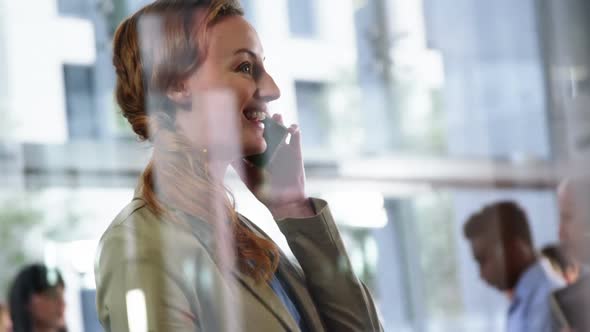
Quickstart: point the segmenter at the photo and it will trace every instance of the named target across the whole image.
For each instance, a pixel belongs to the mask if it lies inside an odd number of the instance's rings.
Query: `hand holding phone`
[[[264,153],[234,161],[232,165],[244,183],[257,199],[265,205],[277,220],[287,216],[312,216],[314,212],[309,203],[305,191],[305,175],[301,147],[301,133],[298,126],[294,124],[287,129],[282,124],[282,117],[276,113],[273,117],[265,120],[265,129],[263,135],[267,143],[267,148]],[[288,144],[285,137],[290,134],[290,138]],[[294,206],[298,209],[293,210]]]
[[[262,121],[265,125],[264,129],[263,136],[267,144],[267,147],[264,153],[259,154],[251,156],[244,158],[254,165],[260,168],[264,168],[271,161],[274,156],[277,149],[281,143],[284,143],[286,138],[288,134],[288,129],[271,118],[267,117]]]

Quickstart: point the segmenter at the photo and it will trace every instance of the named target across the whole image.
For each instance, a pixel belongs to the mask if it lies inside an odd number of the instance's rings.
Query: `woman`
[[[290,142],[281,144],[270,164],[263,170],[254,166],[243,158],[264,152],[267,144],[263,137],[263,120],[268,116],[267,103],[280,97],[279,89],[264,68],[262,47],[255,31],[244,19],[237,1],[161,0],[148,5],[124,21],[115,32],[113,61],[117,74],[116,96],[119,106],[139,138],[153,143],[153,155],[140,180],[134,199],[116,218],[101,239],[96,264],[97,302],[99,318],[107,331],[369,331],[381,331],[375,307],[367,290],[354,275],[326,202],[306,197],[299,128],[295,125],[289,126]],[[287,240],[301,268],[290,262],[270,239],[251,222],[237,213],[223,185],[224,175],[231,164],[252,192],[270,211]],[[281,124],[281,117],[275,114],[273,119]]]
[[[0,303],[0,332],[12,332],[12,321],[11,321],[9,312],[8,308],[4,304]]]
[[[33,264],[25,267],[18,273],[10,289],[9,296],[10,313],[14,332],[61,332],[65,331],[65,322],[64,317],[65,307],[64,294],[65,284],[61,275],[57,270],[48,268],[42,264]]]

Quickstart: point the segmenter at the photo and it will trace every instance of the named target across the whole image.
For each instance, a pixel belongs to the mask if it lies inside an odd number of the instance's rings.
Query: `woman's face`
[[[65,310],[64,289],[61,285],[56,287],[50,288],[41,293],[35,294],[31,297],[30,309],[32,317],[36,325],[51,328],[60,328],[65,326],[64,315]]]
[[[12,322],[8,310],[0,310],[0,332],[12,332]]]
[[[223,19],[208,30],[208,47],[204,61],[192,76],[184,83],[184,93],[192,98],[192,111],[188,112],[179,111],[176,116],[177,124],[193,143],[200,147],[206,148],[221,157],[230,159],[264,152],[266,144],[263,138],[263,125],[260,121],[264,115],[268,115],[267,103],[280,97],[280,92],[272,77],[265,71],[263,49],[256,32],[246,20],[238,15]]]

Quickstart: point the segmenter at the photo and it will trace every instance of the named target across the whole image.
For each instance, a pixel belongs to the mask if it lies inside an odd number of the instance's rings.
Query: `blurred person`
[[[554,314],[563,327],[570,328],[574,331],[590,331],[590,317],[587,312],[590,307],[590,276],[589,272],[590,262],[590,179],[578,177],[565,179],[560,182],[557,191],[560,215],[559,236],[561,245],[566,249],[567,253],[580,263],[579,276],[576,281],[565,288],[556,291],[553,295],[554,303]]]
[[[265,69],[263,50],[255,30],[245,19],[237,1],[161,0],[148,5],[123,21],[115,33],[113,62],[117,73],[116,97],[123,114],[141,140],[148,140],[154,145],[151,159],[139,180],[134,198],[115,219],[100,241],[96,263],[97,308],[100,320],[106,331],[313,331],[382,331],[376,309],[368,290],[353,273],[350,262],[326,202],[306,196],[300,132],[296,124],[289,127],[290,141],[281,143],[271,162],[262,169],[244,158],[263,153],[269,145],[263,135],[270,117],[266,104],[280,97],[280,90]],[[289,260],[271,239],[237,211],[224,185],[224,175],[231,164],[250,191],[268,209],[287,240],[299,265]],[[281,115],[274,115],[271,120],[282,124]]]
[[[580,269],[579,265],[575,259],[569,255],[569,253],[561,246],[557,244],[553,244],[551,245],[547,245],[541,249],[541,255],[548,260],[551,265],[552,269],[562,277],[567,284],[571,284],[575,282],[578,278]]]
[[[510,304],[507,320],[507,332],[545,332],[554,331],[555,325],[551,313],[549,296],[553,290],[563,285],[563,281],[557,279],[549,275],[538,258],[534,246],[528,220],[525,213],[516,203],[509,201],[501,201],[486,206],[480,211],[470,216],[463,228],[465,237],[469,240],[474,258],[479,266],[480,277],[487,283],[505,294],[509,294]]]
[[[7,306],[2,303],[0,303],[0,332],[11,332],[13,331],[12,326],[12,322],[11,320],[9,311]]]
[[[65,306],[64,294],[65,284],[59,271],[48,267],[42,264],[32,264],[23,267],[17,275],[13,282],[9,292],[9,297],[10,313],[13,325],[14,332],[62,332],[66,331],[64,318]]]
[[[560,243],[567,251],[587,268],[590,264],[590,180],[583,178],[576,178],[561,180],[557,191],[560,216],[559,233]]]

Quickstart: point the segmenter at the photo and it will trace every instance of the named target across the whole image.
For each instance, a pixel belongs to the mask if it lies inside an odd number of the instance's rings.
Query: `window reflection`
[[[559,241],[559,214],[556,188],[559,181],[569,175],[585,175],[590,148],[588,110],[590,99],[587,31],[590,12],[583,0],[554,3],[547,1],[454,1],[453,6],[434,0],[410,1],[403,0],[329,1],[324,4],[308,0],[271,1],[243,0],[247,18],[260,30],[269,64],[280,78],[283,100],[272,108],[302,125],[310,191],[330,200],[356,272],[375,294],[387,330],[430,331],[503,331],[508,301],[482,283],[460,229],[467,216],[491,200],[512,199],[527,209],[537,249]],[[125,202],[131,199],[135,181],[151,152],[148,145],[139,145],[113,100],[114,76],[111,61],[113,31],[121,20],[148,1],[54,1],[32,7],[20,2],[0,0],[0,151],[0,266],[16,266],[0,271],[0,302],[6,302],[6,290],[18,266],[36,260],[54,260],[68,283],[66,317],[71,331],[96,331],[93,268],[80,262],[92,262],[98,238]],[[258,221],[287,250],[270,216],[256,207],[244,208],[238,201],[252,199],[234,175],[229,175],[241,212]]]

